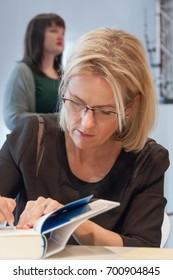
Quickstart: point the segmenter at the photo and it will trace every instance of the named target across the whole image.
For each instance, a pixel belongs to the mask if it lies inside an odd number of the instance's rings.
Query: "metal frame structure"
[[[149,56],[151,67],[154,67],[156,72],[156,77],[155,79],[156,87],[162,103],[173,103],[173,0],[155,0],[156,20],[156,40],[155,47],[150,48],[150,43],[148,39],[147,33],[146,31],[145,37],[146,41],[147,49]],[[153,53],[155,53],[155,59],[156,63],[153,63]]]
[[[160,73],[161,81],[160,94],[164,99],[166,103],[173,103],[173,0],[157,0],[156,3],[156,9],[160,9],[160,62],[161,66],[160,67]]]

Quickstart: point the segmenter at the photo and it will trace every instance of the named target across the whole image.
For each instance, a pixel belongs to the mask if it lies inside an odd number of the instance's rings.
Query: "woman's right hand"
[[[16,203],[14,199],[9,198],[0,196],[0,224],[4,224],[2,223],[7,222],[10,224],[13,224],[14,222],[14,217],[13,212],[16,206]]]

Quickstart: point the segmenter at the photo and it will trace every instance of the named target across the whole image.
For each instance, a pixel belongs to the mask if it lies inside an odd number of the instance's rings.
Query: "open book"
[[[65,247],[70,237],[74,231],[80,224],[89,219],[95,216],[118,206],[119,206],[119,203],[102,199],[91,201],[92,196],[88,196],[65,205],[59,209],[51,212],[39,218],[35,223],[33,229],[12,229],[9,227],[5,227],[0,229],[0,259],[36,259],[45,258],[58,252],[62,251]]]

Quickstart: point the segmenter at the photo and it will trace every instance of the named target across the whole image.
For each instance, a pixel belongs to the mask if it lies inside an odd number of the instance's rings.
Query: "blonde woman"
[[[31,117],[26,120],[9,136],[0,153],[0,192],[4,200],[8,197],[13,198],[18,195],[16,210],[17,228],[30,228],[39,216],[56,208],[61,205],[93,193],[95,198],[102,198],[121,202],[120,206],[96,217],[77,228],[70,243],[89,245],[160,247],[161,229],[166,201],[164,194],[164,175],[169,165],[168,150],[147,137],[154,123],[156,102],[153,81],[141,42],[134,36],[122,30],[107,28],[99,28],[83,35],[76,44],[67,62],[60,90],[62,102],[60,114],[42,115],[39,120],[35,117]],[[6,218],[0,205],[1,217],[1,223]],[[41,207],[42,203],[47,206],[45,208]]]

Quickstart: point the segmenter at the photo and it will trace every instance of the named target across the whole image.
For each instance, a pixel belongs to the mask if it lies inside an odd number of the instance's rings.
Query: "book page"
[[[10,226],[5,226],[7,227],[1,227],[0,230],[0,237],[5,236],[31,236],[40,235],[36,230],[32,228],[30,229],[16,229],[16,228],[15,226],[13,230]]]

